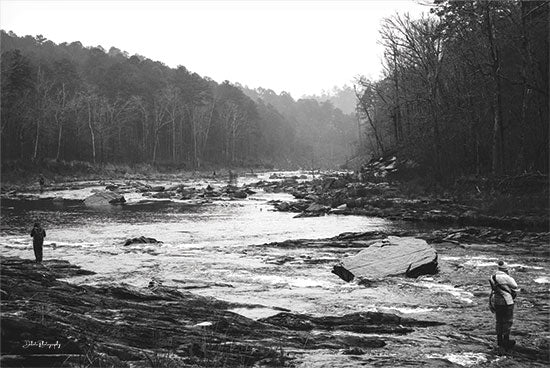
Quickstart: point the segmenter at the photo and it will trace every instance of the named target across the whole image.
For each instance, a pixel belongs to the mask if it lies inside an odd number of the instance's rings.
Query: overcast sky
[[[119,1],[97,0],[50,1],[0,0],[0,27],[6,31],[13,31],[19,36],[40,34],[56,43],[79,41],[85,46],[101,46],[108,50],[112,45],[131,54],[140,54],[173,67],[181,64],[192,71],[220,82],[227,80],[252,87],[271,88],[277,92],[288,91],[295,98],[352,83],[355,76],[364,75],[375,78],[380,75],[382,48],[377,44],[379,24],[383,18],[398,12],[408,12],[414,17],[430,9],[414,0],[296,1],[285,0],[273,1],[254,0],[242,1],[156,1],[136,0]]]

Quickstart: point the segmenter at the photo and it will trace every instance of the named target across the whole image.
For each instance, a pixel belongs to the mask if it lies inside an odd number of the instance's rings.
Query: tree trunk
[[[172,162],[175,164],[177,161],[177,147],[176,126],[176,109],[174,105],[172,108],[171,114],[172,124]]]
[[[207,125],[205,129],[205,131],[202,138],[202,142],[200,152],[199,150],[200,159],[202,159],[204,155],[206,149],[206,145],[208,141],[209,134],[210,128],[212,124],[213,112],[215,108],[215,106],[216,100],[214,99],[211,107]]]
[[[38,147],[39,138],[40,128],[40,122],[41,118],[37,119],[36,130],[35,141],[33,157],[33,161],[37,159]]]
[[[369,108],[358,93],[359,92],[355,91],[355,94],[364,112],[367,117],[367,118],[375,136],[376,141],[381,154],[385,153],[384,152],[384,148],[380,137],[372,119],[369,112]]]
[[[197,143],[197,124],[195,119],[193,116],[193,125],[192,123],[193,131],[193,166],[194,168],[198,168],[198,162]]]
[[[493,102],[493,115],[494,113],[492,140],[492,171],[494,175],[501,175],[504,167],[503,156],[504,156],[503,147],[504,133],[502,117],[502,99],[501,82],[499,74],[500,70],[500,60],[499,51],[495,42],[493,24],[490,11],[490,3],[487,3],[485,8],[486,12],[486,19],[487,33],[492,59],[492,67],[491,65],[492,76],[495,86]]]
[[[95,140],[95,136],[92,124],[92,115],[90,103],[88,100],[88,125],[90,130],[92,149],[92,161],[95,165],[96,161],[96,157]]]
[[[529,65],[532,65],[532,60],[527,33],[526,19],[528,16],[528,9],[526,9],[528,5],[525,1],[522,1],[520,6],[521,24],[521,55],[522,61],[521,65],[522,93],[522,105],[519,129],[520,135],[519,140],[520,145],[515,167],[518,172],[526,169],[525,159],[526,151],[526,145],[525,132],[527,123],[526,118],[527,114],[530,91],[528,87],[527,78],[528,69]]]
[[[154,144],[153,149],[152,163],[155,164],[156,160],[156,156],[158,143],[158,132],[155,132]]]
[[[478,127],[480,126],[479,115],[476,115],[476,111],[472,96],[470,96],[468,100],[469,101],[470,119],[471,120],[470,125],[470,132],[472,140],[473,147],[470,148],[473,149],[475,168],[475,172],[477,176],[481,173],[480,160],[480,156],[479,131]]]
[[[363,151],[363,143],[361,129],[360,119],[359,114],[356,113],[357,126],[358,130],[358,151],[361,155]]]
[[[57,146],[56,161],[59,160],[60,156],[61,147],[62,135],[62,130],[63,126],[61,125],[59,125],[58,134],[58,142]]]
[[[395,126],[394,131],[396,144],[400,142],[402,138],[402,131],[401,112],[399,90],[399,85],[397,65],[397,48],[394,47],[393,52],[393,63],[394,67],[393,74],[393,79],[395,90],[395,110],[393,116]]]

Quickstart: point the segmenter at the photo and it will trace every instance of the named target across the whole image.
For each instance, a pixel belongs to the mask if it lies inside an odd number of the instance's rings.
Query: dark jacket
[[[33,236],[33,242],[37,244],[42,244],[45,237],[46,237],[46,233],[44,229],[40,227],[38,227],[34,226],[30,234],[32,238]]]

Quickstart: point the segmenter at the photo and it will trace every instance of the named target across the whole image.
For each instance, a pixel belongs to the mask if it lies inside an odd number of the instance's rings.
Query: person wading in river
[[[37,264],[42,262],[43,254],[43,243],[45,236],[46,238],[46,233],[44,229],[42,228],[38,222],[36,222],[31,232],[31,237],[33,237],[33,244],[34,252]]]
[[[514,300],[518,291],[518,286],[515,280],[509,274],[508,267],[503,260],[498,262],[498,269],[491,277],[489,281],[492,289],[489,304],[491,311],[495,314],[496,320],[496,330],[499,353],[509,352],[515,346],[515,341],[509,339],[510,334],[513,321]]]

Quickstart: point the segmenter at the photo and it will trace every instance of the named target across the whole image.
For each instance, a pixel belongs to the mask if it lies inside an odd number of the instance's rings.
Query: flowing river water
[[[251,318],[267,317],[282,309],[318,316],[343,314],[368,310],[390,312],[419,319],[445,322],[446,326],[425,328],[403,336],[383,336],[388,345],[359,356],[350,356],[327,350],[301,356],[298,364],[304,367],[402,366],[406,365],[459,366],[544,366],[544,364],[515,357],[497,357],[491,351],[493,340],[493,316],[487,311],[488,279],[496,260],[505,255],[514,268],[522,272],[513,276],[532,297],[517,300],[515,333],[528,344],[548,344],[548,302],[536,300],[548,297],[550,277],[548,257],[535,257],[526,252],[510,252],[501,247],[481,244],[471,247],[439,246],[440,274],[416,279],[390,278],[369,287],[345,282],[329,271],[340,258],[357,253],[358,249],[318,248],[284,248],[260,245],[290,239],[315,239],[332,237],[341,233],[399,229],[409,225],[378,218],[334,215],[308,218],[292,218],[296,214],[272,211],[270,200],[292,200],[292,196],[284,193],[268,193],[261,190],[243,200],[217,200],[207,204],[187,201],[146,200],[138,193],[125,194],[127,205],[104,208],[88,208],[80,201],[97,189],[105,189],[96,183],[84,189],[42,193],[42,197],[63,197],[65,201],[39,200],[2,200],[0,247],[3,255],[33,258],[30,230],[34,221],[41,221],[47,232],[43,257],[62,259],[96,272],[96,275],[71,278],[70,282],[82,284],[125,283],[145,288],[152,279],[165,285],[190,289],[195,293],[235,302],[257,304],[258,308],[240,308],[233,311]],[[159,239],[163,244],[139,244],[124,246],[124,240],[141,236]],[[227,185],[221,181],[199,179],[183,184],[199,188]],[[269,173],[256,177],[239,178],[238,185],[269,178]],[[174,181],[153,184],[171,185],[183,183]]]

